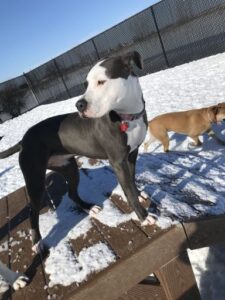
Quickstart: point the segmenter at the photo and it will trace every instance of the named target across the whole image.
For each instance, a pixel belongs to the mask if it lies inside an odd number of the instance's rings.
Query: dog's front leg
[[[17,290],[21,288],[25,287],[29,280],[27,276],[21,273],[14,272],[11,270],[0,261],[0,273],[6,281],[9,284],[15,289],[13,290]]]
[[[129,154],[128,159],[128,164],[130,172],[131,175],[135,183],[135,170],[137,157],[138,153],[138,149],[135,149],[134,151]],[[145,209],[149,208],[151,200],[150,199],[148,195],[143,191],[142,192],[138,191],[139,195],[138,199],[141,204]]]
[[[130,206],[135,212],[140,220],[144,221],[148,215],[147,211],[143,208],[138,199],[139,193],[136,187],[133,174],[132,175],[129,167],[129,163],[127,158],[124,159],[116,162],[110,160],[110,164],[111,164],[117,176],[117,178],[127,198],[128,202]]]

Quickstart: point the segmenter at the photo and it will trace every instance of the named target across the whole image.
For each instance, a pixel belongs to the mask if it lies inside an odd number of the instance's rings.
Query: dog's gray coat
[[[80,113],[74,113],[56,116],[43,121],[29,129],[20,143],[0,154],[1,159],[21,149],[19,159],[20,166],[23,173],[31,203],[31,222],[33,242],[35,245],[41,238],[39,230],[39,212],[45,189],[45,177],[46,169],[54,170],[62,174],[68,182],[69,196],[83,209],[88,210],[94,205],[85,202],[78,196],[77,189],[79,181],[79,172],[74,155],[80,155],[92,158],[108,159],[116,174],[119,182],[122,187],[130,205],[134,210],[139,218],[143,221],[147,216],[147,212],[140,204],[138,200],[139,193],[135,184],[135,167],[139,144],[143,143],[147,128],[147,121],[142,94],[138,79],[133,72],[132,64],[142,68],[141,57],[137,52],[132,52],[125,55],[105,59],[95,65],[90,71],[87,77],[88,86],[86,91],[76,104]],[[134,118],[127,121],[129,126],[127,132],[122,132],[120,128],[122,120],[126,114]]]

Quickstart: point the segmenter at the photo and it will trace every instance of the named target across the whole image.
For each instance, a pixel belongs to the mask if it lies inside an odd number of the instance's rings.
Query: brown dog
[[[153,119],[148,123],[148,127],[150,138],[147,142],[144,143],[144,148],[147,152],[148,147],[153,140],[158,140],[162,143],[165,152],[169,152],[169,141],[168,132],[171,131],[189,136],[194,140],[193,146],[197,146],[201,145],[201,143],[198,136],[206,132],[210,135],[212,131],[211,127],[213,123],[217,123],[225,119],[225,103],[218,103],[220,104],[204,108],[191,110],[178,112],[168,113],[158,116]]]

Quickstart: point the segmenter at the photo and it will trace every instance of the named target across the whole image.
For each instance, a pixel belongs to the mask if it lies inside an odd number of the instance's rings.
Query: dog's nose
[[[88,102],[87,104],[87,101],[84,99],[80,99],[82,100],[77,101],[76,106],[79,112],[84,112],[86,110]]]

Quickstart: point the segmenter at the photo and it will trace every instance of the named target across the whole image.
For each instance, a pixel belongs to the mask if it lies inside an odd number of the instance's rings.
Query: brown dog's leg
[[[161,133],[157,134],[157,139],[161,142],[163,146],[164,152],[168,152],[169,150],[169,138],[167,134],[167,132],[159,132]]]
[[[188,136],[193,139],[194,142],[189,144],[193,145],[191,146],[201,146],[202,142],[201,144],[201,141],[200,141],[198,136]]]
[[[169,152],[169,139],[167,135],[165,138],[164,136],[164,140],[163,138],[162,142],[164,150],[164,152]]]
[[[164,152],[168,152],[169,150],[169,139],[166,129],[161,127],[162,126],[154,127],[152,126],[150,129],[151,133],[153,137],[161,142],[163,146],[164,150]]]

